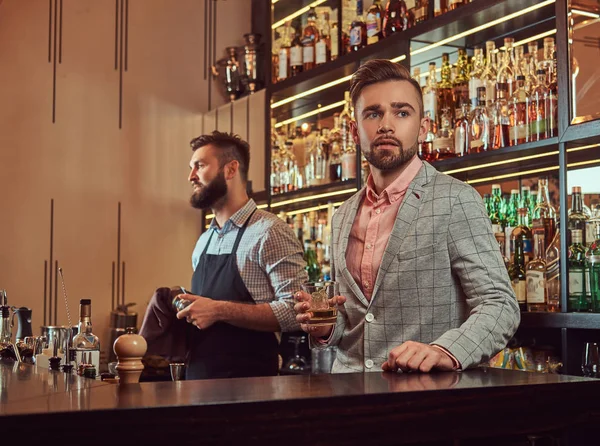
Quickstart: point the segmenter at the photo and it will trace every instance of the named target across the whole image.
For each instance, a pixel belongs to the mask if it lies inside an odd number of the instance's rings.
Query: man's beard
[[[418,150],[418,143],[406,150],[404,149],[401,141],[393,136],[388,136],[378,138],[370,144],[370,148],[369,152],[363,152],[365,159],[374,167],[382,171],[394,170],[405,164],[412,159]],[[397,145],[399,152],[397,155],[387,150],[378,150],[379,141],[392,141]]]
[[[209,183],[193,193],[190,198],[190,203],[192,207],[199,209],[204,209],[213,208],[220,200],[226,196],[228,189],[223,170],[220,170],[214,179],[209,182]]]

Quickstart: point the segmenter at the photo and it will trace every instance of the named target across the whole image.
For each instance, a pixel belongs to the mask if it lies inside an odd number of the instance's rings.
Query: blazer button
[[[375,318],[373,314],[371,313],[367,313],[365,317],[365,318],[367,322],[371,322],[374,321]]]
[[[373,367],[374,366],[374,362],[370,359],[369,359],[365,361],[365,367],[369,369]]]

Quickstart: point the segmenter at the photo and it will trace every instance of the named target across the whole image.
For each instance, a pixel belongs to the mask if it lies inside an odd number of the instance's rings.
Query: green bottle
[[[514,291],[521,311],[527,311],[526,286],[525,260],[523,252],[523,243],[519,241],[514,244],[514,252],[513,261],[508,270],[509,275],[512,287]]]
[[[596,222],[595,240],[591,245],[586,255],[586,261],[589,274],[589,282],[591,290],[592,310],[594,312],[600,312],[600,221]]]
[[[582,230],[575,229],[571,231],[572,242],[568,249],[569,281],[568,312],[586,312],[590,310],[590,302],[588,302],[586,288],[586,249],[582,242]]]
[[[491,198],[490,194],[484,194],[483,200],[488,217],[492,216],[491,215],[491,211],[490,202],[491,201],[490,196]]]
[[[532,215],[532,210],[534,207],[532,200],[532,198],[531,191],[529,186],[522,186],[521,189],[521,202],[519,208],[526,208],[528,211],[529,215]]]
[[[519,189],[512,189],[509,201],[507,216],[507,222],[509,227],[513,228],[517,226],[517,211],[519,208],[520,198]]]
[[[307,264],[305,268],[308,274],[309,280],[313,282],[317,282],[321,280],[321,268],[319,263],[317,259],[317,255],[314,247],[314,243],[310,240],[305,240],[305,248],[304,259]]]
[[[490,221],[491,219],[493,233],[502,233],[503,231],[501,220],[502,194],[501,187],[499,184],[492,184],[492,195],[490,199]]]

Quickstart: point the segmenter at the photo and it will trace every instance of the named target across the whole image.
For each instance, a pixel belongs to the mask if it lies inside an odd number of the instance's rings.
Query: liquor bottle
[[[532,206],[532,199],[531,188],[528,186],[522,186],[521,189],[521,198],[520,207],[523,208],[530,210]],[[534,214],[530,212],[532,216]]]
[[[282,164],[281,175],[281,183],[283,191],[292,191],[297,189],[298,182],[296,178],[298,170],[296,160],[293,151],[293,141],[287,141],[280,147],[282,148],[281,155]]]
[[[503,233],[501,222],[501,207],[502,195],[501,186],[498,184],[493,184],[491,190],[492,192],[489,205],[490,211],[490,218],[492,226],[492,233]]]
[[[466,3],[467,5],[467,0],[449,0],[449,10],[454,10],[461,6],[464,6]]]
[[[571,245],[571,234],[573,230],[582,230],[582,243],[587,246],[586,233],[586,225],[589,220],[589,216],[584,213],[583,208],[583,201],[582,190],[580,186],[575,186],[572,188],[571,203],[571,207],[568,213],[568,234],[567,243]]]
[[[551,37],[544,38],[544,59],[541,63],[542,68],[546,71],[546,85],[547,89],[546,104],[546,138],[557,136],[557,81],[556,64],[554,39]]]
[[[434,0],[434,17],[436,17],[447,12],[448,11],[447,4],[447,0]]]
[[[290,70],[290,52],[293,39],[295,35],[295,31],[290,22],[286,22],[286,24],[282,27],[280,32],[281,38],[280,46],[278,56],[278,60],[277,81],[281,81],[287,79],[291,75]]]
[[[352,104],[349,91],[345,91],[345,103],[344,108],[339,117],[339,121],[342,153],[342,175],[344,179],[356,178],[356,151],[354,142],[351,131],[352,113]],[[354,154],[354,157],[346,156],[350,153]]]
[[[278,145],[272,145],[271,162],[271,167],[270,182],[271,194],[274,195],[278,194],[282,192],[281,187],[281,168],[280,151]]]
[[[357,51],[366,46],[367,42],[367,34],[365,21],[363,19],[363,0],[357,0],[356,16],[350,27],[349,40],[349,51],[352,52]]]
[[[505,238],[504,234],[500,233],[495,233],[494,235],[499,246],[505,268],[508,270],[510,266],[510,262],[511,263],[509,259],[506,255],[506,248]]]
[[[314,8],[311,8],[308,14],[308,19],[307,24],[303,31],[302,43],[303,51],[303,68],[305,71],[314,68],[315,64],[315,46],[320,37],[319,35],[319,31],[316,25],[316,14]]]
[[[490,150],[491,133],[490,119],[486,103],[486,87],[479,87],[477,90],[478,96],[477,105],[473,112],[471,124],[471,139],[469,149],[469,154],[474,153],[481,153]]]
[[[381,0],[374,0],[370,8],[368,9],[366,19],[367,45],[369,45],[377,42],[383,38],[382,27],[383,12],[381,4]]]
[[[508,97],[512,96],[514,89],[515,74],[514,65],[514,56],[513,52],[514,38],[505,38],[504,41],[505,50],[502,55],[497,74],[497,84],[506,84],[508,89]]]
[[[415,25],[423,22],[427,20],[429,0],[417,0],[414,10],[414,21]]]
[[[469,91],[469,82],[468,59],[465,49],[459,47],[458,54],[458,59],[456,69],[457,73],[453,83],[454,104],[457,109],[461,107],[464,104],[470,104]]]
[[[533,235],[534,239],[534,259],[526,265],[527,297],[527,311],[534,312],[542,312],[546,311],[547,305],[547,300],[545,276],[546,270],[545,254],[544,235],[542,231],[535,231]]]
[[[534,220],[538,225],[543,226],[545,234],[545,244],[549,245],[553,239],[556,231],[556,213],[555,209],[552,205],[549,198],[548,181],[547,177],[538,178],[538,190],[536,203],[532,215]]]
[[[402,0],[390,0],[386,7],[384,15],[383,26],[383,33],[384,37],[388,37],[395,33],[403,30],[402,23],[400,16],[400,4]]]
[[[295,76],[303,71],[303,51],[302,40],[299,33],[296,33],[292,41],[290,51],[290,72],[291,76]]]
[[[538,48],[538,45],[536,41],[528,43],[528,59],[526,63],[527,67],[526,81],[527,85],[527,90],[532,91],[537,85]]]
[[[454,147],[454,133],[452,123],[451,109],[447,107],[442,110],[440,121],[440,125],[438,129],[437,136],[433,141],[433,152],[435,155],[436,159],[444,159],[456,157],[456,153]]]
[[[523,251],[523,244],[517,243],[515,246],[514,254],[512,263],[509,267],[508,272],[513,290],[514,291],[521,311],[527,311],[526,277],[525,266],[526,262]]]
[[[331,137],[330,142],[331,146],[329,164],[329,180],[332,182],[340,181],[342,178],[342,171],[341,158],[342,154],[341,137],[340,125],[339,124],[340,116],[337,112],[334,116],[334,127],[331,131],[330,137]]]
[[[451,66],[449,62],[449,57],[448,53],[442,53],[441,81],[437,88],[438,96],[437,108],[438,120],[438,126],[441,127],[442,119],[442,112],[445,108],[449,110],[450,118],[450,127],[453,127],[453,118],[455,107],[452,86]]]
[[[314,241],[310,239],[306,239],[304,242],[305,251],[304,255],[304,259],[306,263],[305,269],[308,275],[309,281],[316,282],[320,280],[321,276],[321,269],[317,259],[315,248],[316,248]]]
[[[315,61],[316,65],[320,65],[325,63],[330,60],[330,49],[331,43],[330,36],[329,17],[328,13],[324,12],[320,16],[319,38],[315,45]]]
[[[545,83],[545,70],[537,70],[537,84],[531,93],[529,103],[529,120],[531,124],[531,128],[530,133],[532,141],[538,141],[546,138],[546,118],[547,114],[546,105],[546,97],[548,93]]]
[[[72,347],[75,352],[75,361],[77,366],[82,363],[93,364],[97,374],[99,370],[100,352],[100,342],[97,336],[93,334],[92,330],[91,313],[91,299],[80,299],[78,333],[73,338],[72,343]],[[84,359],[84,354],[87,359]],[[91,355],[91,360],[89,359]]]
[[[545,274],[547,293],[547,311],[552,312],[560,312],[560,296],[561,292],[560,287],[560,232],[558,229],[549,247],[546,250],[545,256],[546,258],[546,274]]]
[[[596,229],[595,240],[591,245],[586,254],[586,264],[589,275],[589,281],[592,306],[592,312],[600,312],[600,224],[596,224]]]
[[[529,130],[530,128],[528,118],[529,117],[528,113],[529,99],[524,85],[525,81],[525,76],[519,75],[516,80],[516,87],[514,92],[509,101],[509,142],[511,146],[514,146],[529,141]]]
[[[582,230],[575,229],[571,231],[572,242],[569,247],[568,257],[569,273],[569,281],[568,312],[586,312],[590,310],[590,305],[588,301],[586,287],[586,263],[585,259],[586,249],[582,242]]]
[[[402,30],[406,30],[410,28],[414,25],[414,20],[412,12],[414,8],[414,0],[401,0],[400,5],[400,20],[402,24]],[[410,9],[408,5],[410,2],[412,9]]]
[[[469,118],[468,103],[462,103],[460,110],[457,110],[457,117],[454,130],[454,147],[456,156],[462,156],[467,155],[470,145],[470,140],[471,132]]]
[[[472,69],[469,74],[469,96],[472,108],[475,109],[478,105],[478,89],[483,86],[482,75],[484,67],[484,63],[483,52],[481,48],[477,47],[474,50],[474,55],[472,61]]]
[[[508,85],[505,83],[496,83],[496,100],[493,109],[494,134],[492,147],[494,150],[510,146],[509,145],[509,124],[510,124],[508,112]]]
[[[514,54],[514,64],[513,68],[514,72],[514,78],[516,79],[519,75],[526,76],[526,70],[524,69],[525,65],[524,46],[520,45],[513,48]]]
[[[330,29],[331,29],[330,36],[330,54],[331,60],[335,60],[338,58],[339,54],[340,43],[339,38],[339,27],[337,22],[332,22]]]
[[[437,134],[438,122],[438,98],[436,70],[436,65],[434,61],[429,64],[429,75],[425,86],[423,89],[423,97],[424,113],[425,117],[429,118],[430,125],[430,129],[433,135]]]
[[[524,265],[525,265],[532,260],[532,234],[529,226],[527,209],[521,207],[518,211],[518,223],[517,225],[511,234],[511,249],[514,253],[519,245],[521,245],[521,251],[525,261]]]
[[[495,61],[495,43],[492,41],[486,41],[486,64],[481,76],[483,82],[486,88],[486,97],[488,108],[492,105],[496,97],[496,93],[495,91],[497,80],[497,73]]]

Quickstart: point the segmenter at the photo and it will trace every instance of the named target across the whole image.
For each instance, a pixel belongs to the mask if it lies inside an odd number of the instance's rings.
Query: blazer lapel
[[[366,307],[369,303],[348,269],[346,261],[346,254],[348,242],[351,230],[358,211],[358,208],[364,196],[365,188],[363,188],[350,199],[348,208],[342,218],[341,229],[339,236],[339,258],[334,259],[336,261],[342,276],[348,284],[352,291]]]
[[[427,193],[425,186],[432,178],[436,171],[430,164],[424,162],[416,177],[410,184],[399,208],[393,228],[388,240],[377,276],[371,299],[370,304],[375,300],[377,293],[394,258],[399,251],[402,243],[410,227],[417,215]]]

